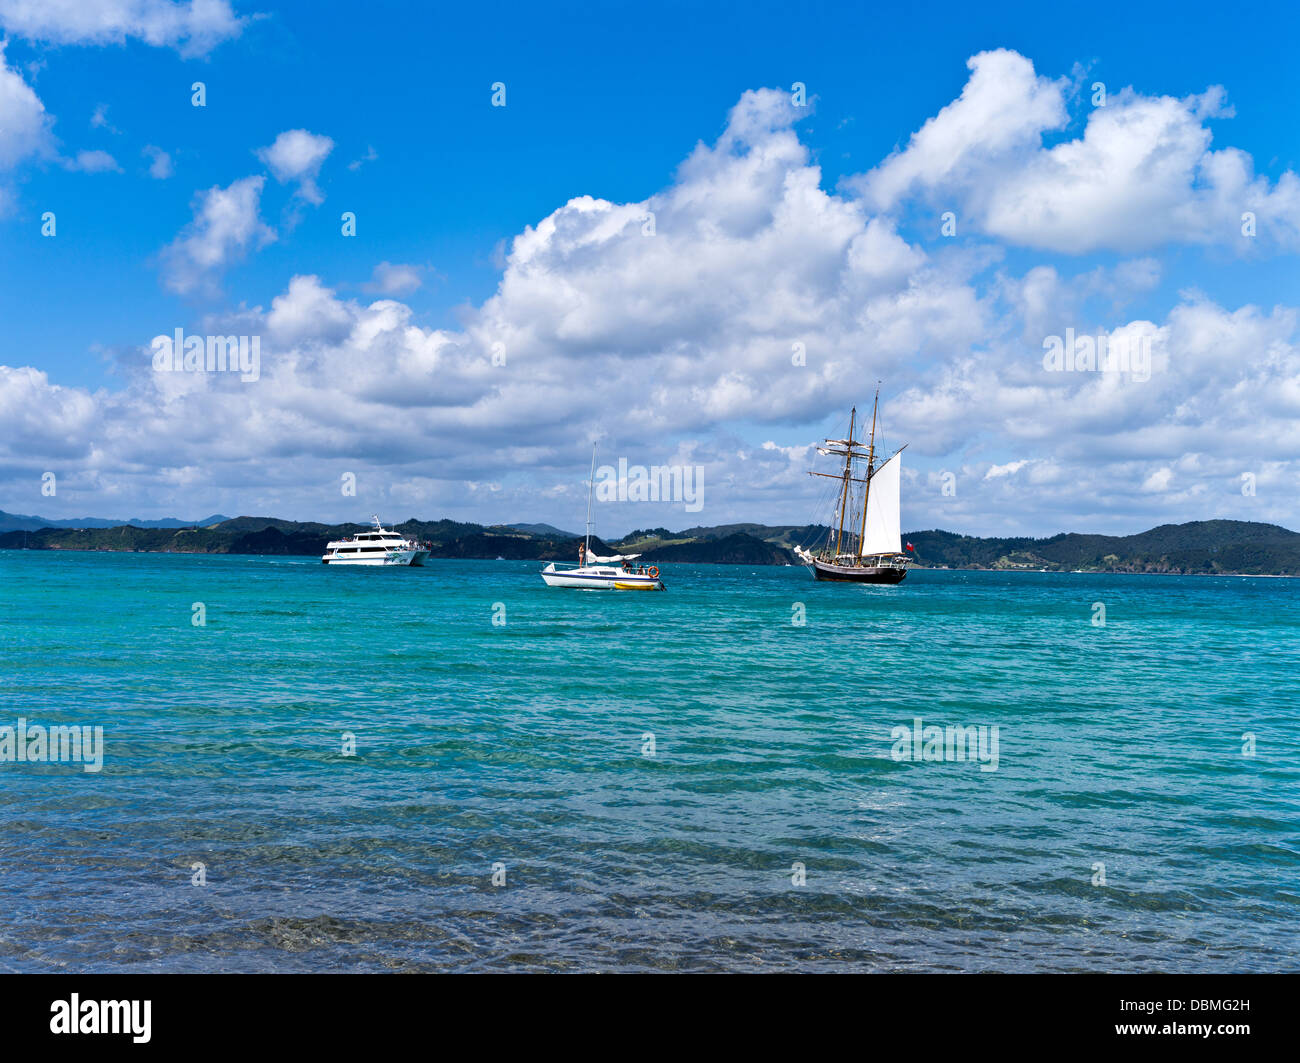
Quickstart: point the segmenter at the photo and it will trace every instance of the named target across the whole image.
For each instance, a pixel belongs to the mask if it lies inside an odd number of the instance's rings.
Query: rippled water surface
[[[668,566],[666,595],[546,589],[534,563],[433,561],[426,570],[331,570],[309,559],[36,552],[0,552],[0,726],[78,724],[104,727],[105,765],[0,763],[0,970],[32,970],[1283,970],[1300,968],[1300,584],[1294,580],[919,571],[896,589],[815,584],[803,568]],[[920,717],[926,725],[998,726],[998,764],[895,761],[891,731]]]

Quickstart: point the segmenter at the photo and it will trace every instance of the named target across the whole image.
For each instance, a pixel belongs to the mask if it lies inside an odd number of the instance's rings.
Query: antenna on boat
[[[593,453],[591,467],[591,472],[589,478],[589,492],[586,525],[586,540],[584,550],[584,557],[590,553],[590,539],[592,523],[592,501],[594,489],[594,473],[596,457],[596,444],[593,442]]]

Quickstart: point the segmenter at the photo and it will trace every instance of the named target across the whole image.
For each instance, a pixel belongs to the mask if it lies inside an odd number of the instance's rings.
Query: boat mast
[[[593,454],[589,479],[589,492],[586,525],[586,537],[584,549],[584,560],[586,555],[590,553],[590,542],[592,523],[592,497],[594,490],[594,472],[596,456],[596,444],[593,442]]]
[[[879,392],[879,383],[878,381],[873,408],[873,412],[868,454],[868,461],[862,511],[862,518],[861,531],[858,546],[857,561],[860,566],[862,560],[865,541],[865,529],[870,486],[870,480],[873,474],[874,446],[874,433],[876,424]]]
[[[846,460],[840,512],[837,535],[835,557],[840,556],[846,505],[850,490],[851,478],[852,446],[856,413],[856,406],[851,410],[851,419],[846,450]]]

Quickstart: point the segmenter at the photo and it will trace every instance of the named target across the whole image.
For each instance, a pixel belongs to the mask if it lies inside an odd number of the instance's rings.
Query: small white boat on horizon
[[[329,542],[321,561],[328,565],[401,566],[422,566],[431,551],[426,545],[383,527],[377,515],[373,515],[374,530]]]

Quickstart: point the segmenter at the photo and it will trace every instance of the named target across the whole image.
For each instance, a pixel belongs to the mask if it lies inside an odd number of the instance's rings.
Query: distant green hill
[[[1218,520],[1161,526],[1130,537],[1067,533],[1045,538],[980,538],[939,530],[908,532],[903,538],[914,545],[913,562],[920,567],[1073,570],[1104,572],[1300,575],[1300,534],[1271,524]],[[363,524],[332,525],[243,516],[198,528],[145,528],[127,525],[108,528],[47,528],[0,533],[0,549],[50,549],[320,556],[328,541],[363,530]],[[640,552],[645,562],[668,563],[791,564],[791,546],[816,544],[828,533],[824,525],[776,526],[733,524],[672,532],[664,528],[642,529],[612,544],[594,538],[593,549],[599,554]],[[426,521],[411,519],[395,526],[404,534],[430,543],[433,557],[527,560],[576,560],[580,538],[546,525],[500,525],[490,527],[452,520]]]
[[[508,526],[494,526],[494,530],[502,528],[524,532],[530,535],[552,537],[563,539],[573,539],[581,537],[577,533],[567,532],[548,524],[531,524],[521,523]]]
[[[825,536],[829,529],[821,525],[785,526],[769,526],[742,523],[710,527],[699,527],[687,529],[676,535],[681,538],[718,539],[736,535],[747,535],[789,549],[796,545],[806,546]]]
[[[918,567],[1073,570],[1106,572],[1221,573],[1300,575],[1300,534],[1276,525],[1249,522],[1218,520],[1161,526],[1136,535],[1118,536],[1066,533],[1046,538],[980,538],[939,530],[909,532],[902,537],[914,546],[911,556]],[[789,552],[794,545],[808,546],[823,541],[829,529],[822,525],[780,526],[735,524],[712,527],[697,527],[664,534],[664,529],[638,534],[616,545],[623,549],[645,550],[650,558],[710,560],[723,544],[741,540],[760,541],[773,548],[771,564],[791,560]],[[736,559],[758,564],[752,552]]]
[[[789,552],[776,544],[749,534],[734,534],[648,547],[642,551],[644,561],[658,563],[679,561],[698,563],[750,564],[785,564],[791,561]]]
[[[1300,534],[1278,526],[1251,522],[1219,520],[1162,526],[1129,537],[1069,533],[1046,538],[975,538],[938,530],[907,533],[906,538],[914,544],[919,564],[953,567],[1014,568],[1124,572],[1221,573],[1300,575]]]
[[[227,520],[224,516],[218,514],[196,521],[187,521],[176,518],[166,518],[155,520],[143,520],[136,518],[127,521],[88,517],[67,519],[54,519],[31,515],[15,514],[0,510],[0,533],[15,530],[37,530],[48,527],[65,528],[113,528],[128,524],[143,528],[160,528],[203,527]]]

